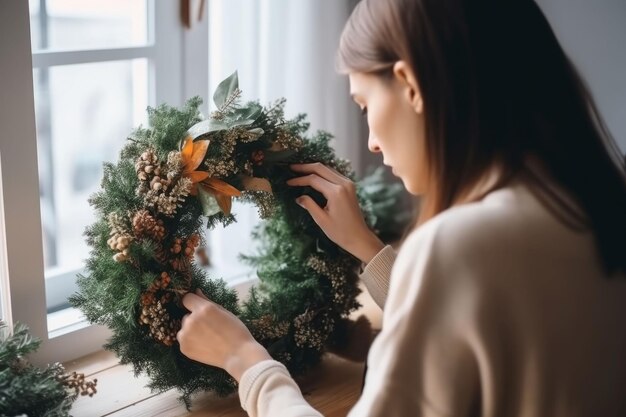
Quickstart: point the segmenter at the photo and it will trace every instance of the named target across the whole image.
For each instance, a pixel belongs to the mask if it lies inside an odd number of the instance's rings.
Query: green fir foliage
[[[37,350],[40,342],[30,335],[25,325],[17,324],[11,333],[5,323],[0,321],[0,416],[7,417],[26,415],[30,417],[61,417],[68,416],[71,405],[76,398],[75,394],[68,391],[64,385],[59,380],[64,372],[63,366],[56,364],[41,368],[34,367],[24,359],[26,355]]]
[[[404,187],[399,183],[390,183],[384,178],[385,171],[383,167],[378,167],[369,172],[369,174],[359,181],[359,191],[361,195],[363,203],[369,216],[368,220],[374,231],[382,241],[387,243],[396,242],[402,238],[411,222],[413,215],[409,206],[408,208],[405,200],[406,194]]]

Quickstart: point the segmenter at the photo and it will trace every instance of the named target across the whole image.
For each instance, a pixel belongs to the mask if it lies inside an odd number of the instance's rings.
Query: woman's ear
[[[402,60],[396,62],[393,67],[393,75],[400,84],[403,91],[403,95],[418,114],[423,113],[423,102],[421,92],[414,73],[412,69],[407,62]]]

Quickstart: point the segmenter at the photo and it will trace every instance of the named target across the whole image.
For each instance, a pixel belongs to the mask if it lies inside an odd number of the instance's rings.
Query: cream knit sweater
[[[365,268],[362,278],[377,303],[385,306],[382,330],[370,349],[365,390],[349,416],[400,416],[569,417],[586,416],[601,417],[626,416],[626,279],[621,276],[610,279],[603,274],[591,233],[572,231],[556,219],[523,184],[517,184],[490,193],[481,201],[449,209],[414,231],[404,243],[394,264],[395,252],[388,246]],[[253,417],[320,416],[303,398],[299,389],[283,365],[274,361],[264,361],[245,371],[239,387],[241,406]]]

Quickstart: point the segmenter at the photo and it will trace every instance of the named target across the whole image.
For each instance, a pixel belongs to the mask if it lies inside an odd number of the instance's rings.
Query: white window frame
[[[47,316],[41,226],[32,69],[37,67],[140,58],[149,58],[148,104],[153,106],[164,103],[180,107],[186,98],[196,95],[202,96],[206,106],[208,95],[208,28],[207,7],[202,21],[193,19],[192,29],[184,29],[179,20],[179,2],[148,0],[149,42],[146,46],[54,52],[48,51],[32,53],[30,39],[30,20],[27,0],[0,1],[0,89],[5,97],[0,103],[0,162],[2,195],[0,209],[0,240],[0,269],[4,301],[2,305],[7,321],[27,323],[33,334],[43,340],[40,349],[32,358],[34,363],[64,362],[100,349],[111,331],[101,326],[91,326],[72,308]],[[53,285],[66,285],[61,280],[72,281],[73,273],[57,277],[59,281]],[[63,323],[52,329],[54,322]]]

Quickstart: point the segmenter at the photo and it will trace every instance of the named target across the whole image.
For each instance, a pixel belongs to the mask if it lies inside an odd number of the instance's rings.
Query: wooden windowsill
[[[98,378],[98,392],[93,398],[81,397],[75,402],[70,414],[75,417],[109,416],[114,417],[197,417],[214,416],[231,417],[248,415],[240,407],[239,399],[236,394],[223,398],[207,393],[197,394],[193,399],[191,412],[187,411],[178,399],[179,393],[173,390],[154,395],[146,386],[150,380],[144,375],[135,378],[131,366],[121,365],[112,352],[101,351],[64,364],[68,371],[76,371],[84,373],[87,378]],[[327,354],[319,367],[300,380],[299,383],[307,401],[324,415],[328,417],[345,416],[358,399],[361,388],[364,364],[349,361],[332,354]],[[358,300],[364,305],[354,316],[365,314],[370,320],[374,328],[380,328],[381,312],[364,290]]]

